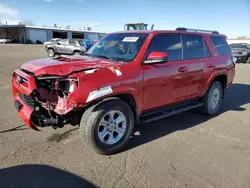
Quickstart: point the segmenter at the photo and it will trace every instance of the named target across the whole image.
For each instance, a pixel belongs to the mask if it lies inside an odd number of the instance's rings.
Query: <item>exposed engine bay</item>
[[[43,107],[48,110],[52,110],[57,113],[60,114],[65,114],[70,111],[73,107],[72,105],[72,107],[67,103],[69,95],[72,92],[78,87],[78,79],[63,78],[49,77],[45,77],[43,78],[37,79],[37,94],[36,98],[37,102],[41,103],[42,107]]]
[[[33,118],[31,118],[34,123],[42,127],[47,126],[51,126],[55,128],[65,126],[63,125],[69,123],[72,124],[76,124],[78,120],[74,119],[77,117],[71,115],[70,112],[75,107],[74,104],[69,101],[70,94],[78,87],[79,82],[77,78],[68,78],[56,76],[45,76],[41,77],[37,77],[36,80],[37,89],[31,94],[31,97],[34,98],[35,104]]]

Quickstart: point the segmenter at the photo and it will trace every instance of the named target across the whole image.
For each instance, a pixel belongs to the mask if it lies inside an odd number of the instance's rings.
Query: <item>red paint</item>
[[[86,56],[81,57],[83,58],[74,58],[76,59],[71,58],[67,58],[49,59],[51,58],[44,59],[40,59],[28,62],[21,65],[21,68],[27,70],[34,73],[36,76],[48,74],[54,74],[59,75],[61,76],[66,75],[74,71],[85,69],[94,68],[94,67],[99,68],[107,66],[115,65],[119,64],[119,63],[101,59],[94,58]]]
[[[235,69],[234,65],[227,66],[227,61],[231,58],[231,54],[227,56],[215,56],[216,51],[210,39],[210,34],[199,33],[204,39],[208,47],[211,54],[210,58],[175,61],[158,64],[147,64],[143,65],[144,55],[152,39],[156,34],[163,33],[197,34],[192,32],[168,31],[129,31],[127,32],[146,33],[150,33],[134,61],[129,63],[117,62],[84,56],[81,58],[73,58],[41,59],[28,62],[22,65],[20,68],[33,72],[35,76],[42,76],[46,74],[63,76],[75,71],[94,68],[98,69],[93,73],[78,72],[69,76],[71,78],[79,78],[79,83],[75,90],[69,94],[67,98],[62,98],[58,96],[55,105],[54,112],[61,114],[66,114],[75,107],[83,107],[87,105],[86,101],[90,92],[94,91],[106,86],[112,86],[113,93],[103,97],[98,98],[90,102],[94,102],[110,96],[115,96],[121,94],[129,94],[135,99],[137,114],[141,114],[144,111],[166,105],[173,104],[190,99],[202,97],[205,93],[215,76],[222,75],[227,75],[227,87],[231,84],[234,78],[235,73]],[[30,76],[19,69],[13,74],[12,84],[13,94],[15,99],[19,99],[17,92],[19,90],[28,95],[37,88],[34,76]],[[36,129],[30,121],[32,110],[24,104],[19,114],[25,123],[30,127]],[[169,55],[161,52],[154,52],[150,54],[149,58],[165,58]],[[28,80],[28,84],[17,84],[15,78],[16,73],[17,74]],[[46,92],[42,92],[45,98],[47,97],[54,101],[55,99]],[[116,74],[115,70],[120,70],[121,76]],[[225,37],[224,35],[219,35]]]
[[[36,87],[35,78],[25,73],[19,69],[16,69],[14,73],[12,79],[12,88],[14,88],[13,94],[15,94],[18,90],[27,95],[29,95],[35,88],[36,90]],[[16,81],[16,75],[22,76],[21,77],[26,79],[28,81],[28,85],[27,83],[18,84]]]
[[[33,110],[28,106],[23,103],[19,97],[17,93],[14,98],[14,100],[19,100],[23,105],[23,106],[20,111],[19,114],[20,117],[28,127],[34,130],[39,131],[39,129],[32,123],[30,119],[31,115],[33,112]]]
[[[168,57],[168,54],[161,52],[153,52],[149,54],[148,58],[149,60],[152,59],[166,58]]]
[[[70,103],[68,99],[66,98],[59,97],[58,100],[58,101],[54,110],[56,113],[61,114],[65,114],[72,110],[74,106]]]

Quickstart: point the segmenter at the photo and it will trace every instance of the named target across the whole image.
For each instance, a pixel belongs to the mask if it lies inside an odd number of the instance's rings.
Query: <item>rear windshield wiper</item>
[[[111,57],[103,55],[99,55],[87,54],[83,54],[85,55],[93,57],[97,57],[107,59],[113,61],[118,61],[118,59],[116,58]]]

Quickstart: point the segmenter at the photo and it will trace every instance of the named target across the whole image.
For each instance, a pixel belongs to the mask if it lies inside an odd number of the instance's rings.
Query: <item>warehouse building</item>
[[[94,41],[94,40],[98,40],[106,34],[102,32],[88,31],[82,30],[64,29],[58,28],[38,27],[34,26],[16,25],[0,25],[0,38],[8,38],[17,43],[35,43],[33,44],[41,42],[42,43],[51,39],[52,38],[60,38],[64,39],[65,38],[72,39],[76,38],[87,39]]]
[[[227,40],[228,44],[235,43],[249,43],[250,45],[250,38],[228,38]]]

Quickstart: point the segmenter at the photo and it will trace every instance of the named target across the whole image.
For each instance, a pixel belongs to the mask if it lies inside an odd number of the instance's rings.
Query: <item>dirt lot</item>
[[[3,131],[23,125],[13,106],[11,91],[11,76],[13,70],[26,61],[46,56],[42,46],[30,45],[0,45],[0,94],[1,98],[0,113],[0,187],[54,187],[86,187],[91,184],[100,187],[185,187],[210,188],[214,187],[221,188],[227,187],[238,188],[250,188],[250,182],[250,65],[237,64],[237,73],[235,81],[229,90],[222,106],[220,113],[217,117],[209,118],[196,113],[186,113],[153,123],[138,126],[138,131],[125,150],[119,154],[110,156],[102,156],[89,151],[81,142],[76,127],[66,127],[62,129],[55,130],[47,128],[40,132],[36,132],[23,126],[8,132]]]

